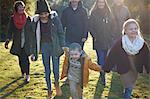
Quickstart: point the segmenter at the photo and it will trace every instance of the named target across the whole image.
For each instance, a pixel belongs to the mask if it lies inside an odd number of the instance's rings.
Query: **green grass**
[[[31,62],[31,66],[30,71],[31,75],[31,79],[30,83],[26,84],[24,83],[24,79],[20,78],[21,74],[20,69],[18,63],[17,57],[10,54],[9,55],[9,50],[4,49],[4,43],[0,43],[0,98],[13,99],[46,99],[47,94],[47,90],[45,81],[44,76],[44,68],[42,64],[41,55],[38,60],[39,61],[33,62]],[[101,81],[97,78],[99,78],[99,74],[98,72],[90,71],[89,83],[87,87],[85,88],[83,93],[84,99],[121,99],[123,90],[123,85],[122,87],[119,77],[120,76],[116,73],[109,73],[106,75],[107,81],[106,87],[101,86]],[[150,86],[150,80],[147,74],[141,74],[138,79],[135,88],[134,87],[132,98],[136,98],[140,97],[140,99],[150,99],[150,89],[149,84]],[[56,97],[55,88],[54,90],[54,85],[52,86],[53,90],[53,98],[58,99],[69,99],[70,97],[69,87],[67,85],[63,85],[61,80],[60,84],[63,92],[63,96],[61,97]],[[92,50],[92,41],[91,36],[86,43],[85,46],[85,50],[87,54],[91,56],[92,60],[96,62],[96,56],[95,51]],[[62,61],[63,63],[64,56],[62,56],[61,59],[60,69],[60,73],[61,73]],[[54,81],[54,78],[52,73],[52,81]],[[145,97],[149,97],[149,98],[147,98]]]

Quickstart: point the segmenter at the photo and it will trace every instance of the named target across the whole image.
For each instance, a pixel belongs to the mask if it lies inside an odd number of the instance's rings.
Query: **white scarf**
[[[36,34],[37,46],[37,52],[39,53],[40,52],[40,48],[41,36],[40,23],[40,21],[38,21],[36,30]]]
[[[130,41],[127,35],[123,35],[125,36],[122,36],[122,46],[126,53],[128,53],[130,55],[134,55],[138,54],[141,48],[143,47],[144,43],[144,39],[142,38],[143,37],[137,36],[133,42]]]

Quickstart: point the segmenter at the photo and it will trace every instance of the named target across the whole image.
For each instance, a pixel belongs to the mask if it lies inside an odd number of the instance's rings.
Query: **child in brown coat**
[[[62,73],[61,78],[62,79],[66,77],[68,77],[70,89],[71,95],[73,99],[80,99],[82,98],[82,94],[83,86],[86,86],[88,82],[89,74],[89,69],[91,69],[95,71],[101,71],[101,70],[100,66],[99,66],[91,61],[90,57],[88,57],[85,53],[84,51],[83,53],[81,46],[77,43],[72,43],[69,47],[69,53],[66,53],[65,59],[64,61]]]

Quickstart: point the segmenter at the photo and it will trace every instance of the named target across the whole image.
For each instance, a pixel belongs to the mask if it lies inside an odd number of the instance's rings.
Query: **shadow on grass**
[[[96,86],[95,94],[94,95],[94,99],[100,99],[101,96],[104,90],[104,87],[101,83],[101,79],[99,79]]]
[[[24,81],[24,82],[17,86],[16,88],[9,92],[0,97],[0,99],[4,99],[9,96],[18,89],[23,87],[24,85],[28,84],[28,83]],[[6,85],[0,89],[0,92],[2,92],[6,89],[11,85],[21,79],[21,77],[18,78]]]
[[[69,89],[69,85],[65,84],[64,83],[61,87],[62,92],[62,96],[58,96],[60,97],[56,96],[55,95],[54,99],[69,99],[71,95]]]
[[[115,72],[112,72],[112,76],[111,85],[108,96],[108,99],[121,99],[123,94],[123,87],[121,83],[121,81],[119,76],[120,75]]]
[[[15,83],[23,77],[20,77],[18,78],[4,86],[5,87],[0,88],[0,92],[2,92],[10,86]]]
[[[110,83],[110,87],[106,85],[105,87],[101,84],[101,80],[99,79],[97,83],[96,90],[95,89],[94,99],[104,99],[102,98],[107,99],[122,99],[123,87],[121,84],[120,79],[118,74],[113,72],[112,74],[112,78]],[[108,97],[107,96],[103,96],[102,94],[105,89],[105,91],[109,90]],[[107,82],[107,79],[106,80]]]
[[[139,73],[138,78],[136,82],[136,85],[133,90],[132,97],[134,99],[134,98],[139,99],[150,99],[150,75],[144,74],[140,74]]]

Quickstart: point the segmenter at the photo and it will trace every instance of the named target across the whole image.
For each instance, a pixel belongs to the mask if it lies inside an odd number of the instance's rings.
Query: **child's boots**
[[[47,99],[51,99],[52,97],[52,91],[48,91],[48,95]]]
[[[53,84],[55,85],[56,93],[57,96],[61,96],[62,94],[61,88],[60,87],[58,83]]]

